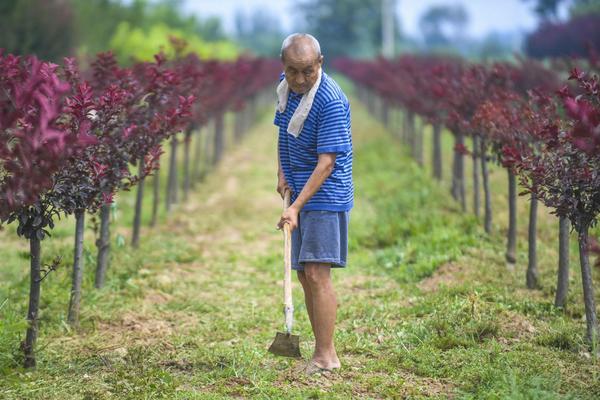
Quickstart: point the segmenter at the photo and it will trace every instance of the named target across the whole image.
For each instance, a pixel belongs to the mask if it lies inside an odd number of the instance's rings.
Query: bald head
[[[282,44],[280,56],[283,61],[285,56],[289,55],[295,58],[307,58],[316,59],[320,58],[321,54],[320,44],[314,36],[304,33],[294,33],[285,38]]]
[[[284,66],[285,78],[293,92],[302,94],[308,92],[318,79],[323,61],[319,43],[312,35],[296,33],[289,36],[283,41],[281,52],[281,60]]]

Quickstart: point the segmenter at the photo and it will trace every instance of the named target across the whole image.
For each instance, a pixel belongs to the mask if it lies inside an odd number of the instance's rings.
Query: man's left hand
[[[290,206],[289,208],[282,213],[280,220],[277,226],[279,230],[283,229],[284,224],[287,223],[290,225],[290,232],[297,228],[298,224],[298,216],[299,212],[294,206]]]

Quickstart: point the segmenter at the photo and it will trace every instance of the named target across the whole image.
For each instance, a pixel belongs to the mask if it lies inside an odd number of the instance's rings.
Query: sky
[[[396,0],[396,12],[403,31],[412,36],[419,36],[418,24],[420,16],[431,6],[443,4],[453,5],[458,4],[463,5],[470,17],[466,33],[469,37],[480,38],[493,31],[500,32],[525,32],[533,30],[537,24],[536,16],[531,10],[533,3],[519,0]],[[291,33],[294,26],[294,7],[298,0],[183,0],[183,10],[198,15],[199,17],[218,16],[222,18],[226,31],[231,34],[234,29],[234,17],[237,9],[248,12],[258,8],[267,10],[272,14],[280,16],[282,25],[287,33]]]

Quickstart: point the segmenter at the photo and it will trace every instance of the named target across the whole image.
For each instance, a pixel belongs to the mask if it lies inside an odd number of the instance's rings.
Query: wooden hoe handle
[[[290,333],[293,325],[293,303],[292,298],[291,275],[291,232],[289,223],[285,223],[283,231],[284,233],[284,310],[287,333]],[[288,209],[290,205],[290,191],[286,190],[284,194],[284,211]]]

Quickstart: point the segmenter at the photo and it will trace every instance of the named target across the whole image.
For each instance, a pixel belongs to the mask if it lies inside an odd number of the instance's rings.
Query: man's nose
[[[299,85],[301,85],[305,83],[305,79],[303,75],[304,74],[298,74],[298,76],[296,78],[296,83]]]

